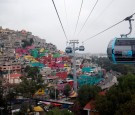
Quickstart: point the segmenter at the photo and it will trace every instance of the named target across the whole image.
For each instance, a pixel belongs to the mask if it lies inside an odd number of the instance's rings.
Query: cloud
[[[46,39],[47,42],[51,42],[57,46],[60,49],[64,50],[66,46],[66,40],[59,21],[54,8],[51,0],[0,0],[0,25],[4,28],[8,28],[16,30],[20,30],[25,29],[28,31],[30,31],[35,35],[40,37]],[[121,20],[135,12],[135,6],[134,8],[135,0],[112,0],[100,0],[88,21],[82,31],[82,33],[77,36],[77,34],[81,28],[85,20],[93,6],[95,2],[95,0],[85,0],[82,9],[75,38],[73,36],[77,19],[78,14],[81,3],[81,0],[65,0],[66,6],[64,4],[64,0],[54,0],[64,27],[65,30],[68,37],[68,39],[78,39],[80,40],[80,46],[82,41],[105,29]],[[101,52],[106,52],[107,45],[112,38],[118,36],[123,33],[127,33],[129,31],[128,26],[129,28],[128,22],[123,22],[116,27],[90,40],[88,40],[85,46],[86,52],[98,53]],[[135,36],[134,29],[135,31],[135,22],[133,22],[133,31],[132,36]]]

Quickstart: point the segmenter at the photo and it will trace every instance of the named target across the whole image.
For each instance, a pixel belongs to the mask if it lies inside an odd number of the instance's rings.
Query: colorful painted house
[[[56,76],[59,76],[60,79],[66,79],[67,77],[67,72],[58,72],[57,71]]]

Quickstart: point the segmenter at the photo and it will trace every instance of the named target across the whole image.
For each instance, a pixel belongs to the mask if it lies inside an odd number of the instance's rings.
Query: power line
[[[63,26],[59,15],[55,4],[54,1],[55,0],[52,0],[54,7],[56,12],[61,25],[63,31],[67,41],[68,41],[68,39]]]
[[[83,0],[82,0],[79,12],[77,22],[75,28],[75,30],[73,36],[75,35],[78,24],[81,11],[83,3]]]
[[[98,2],[98,0],[97,0],[89,14],[84,23],[81,29],[78,34],[79,35],[84,27],[89,18],[94,10],[94,9],[96,6]]]
[[[103,33],[108,30],[121,23],[124,21],[126,21],[130,18],[132,18],[135,14],[134,12],[131,16],[127,17],[124,19],[113,25],[102,31],[94,35],[87,39],[82,42],[84,42],[88,41],[88,40],[93,38]]]

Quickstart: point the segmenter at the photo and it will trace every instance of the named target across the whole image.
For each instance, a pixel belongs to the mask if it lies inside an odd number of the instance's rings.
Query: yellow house
[[[45,95],[45,93],[44,89],[40,89],[34,94],[37,95]]]

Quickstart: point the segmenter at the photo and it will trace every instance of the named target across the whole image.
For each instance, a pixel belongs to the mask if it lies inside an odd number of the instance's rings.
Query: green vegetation
[[[40,74],[39,73],[39,69],[37,67],[33,67],[27,66],[24,71],[26,74],[27,75],[21,78],[22,82],[15,88],[17,93],[21,93],[24,97],[32,97],[35,92],[39,89],[41,89],[45,87],[43,83],[42,75]]]
[[[51,99],[57,99],[58,97],[58,90],[54,87],[52,87],[48,90],[50,91],[49,95]]]
[[[107,58],[103,57],[97,58],[98,57],[93,57],[92,59],[92,63],[93,62],[97,64],[108,71],[112,70],[115,71],[122,73],[123,75],[127,75],[125,74],[131,73],[135,74],[135,72],[134,69],[135,71],[135,66],[130,64],[129,65],[125,64],[115,64],[111,63],[111,61]]]
[[[81,86],[78,92],[78,98],[77,98],[81,106],[84,107],[90,100],[95,98],[97,94],[101,91],[100,87],[87,85],[83,85],[82,88]]]
[[[71,87],[68,83],[64,88],[64,94],[67,98],[69,96],[71,89]]]
[[[71,109],[75,115],[82,115],[84,114],[81,114],[82,112],[83,107],[81,106],[78,100],[75,100],[73,107]],[[84,111],[83,110],[83,112],[84,112]]]
[[[72,112],[66,109],[61,110],[57,108],[55,108],[46,113],[46,115],[74,115]]]
[[[6,115],[7,107],[7,102],[5,101],[7,101],[5,97],[4,99],[3,92],[2,82],[0,80],[0,107],[4,109],[5,110],[0,110],[4,112],[5,112]]]
[[[118,80],[118,84],[112,87],[107,91],[106,90],[106,95],[98,95],[101,90],[100,88],[96,86],[84,85],[78,89],[78,95],[77,99],[74,99],[74,104],[72,108],[71,108],[73,112],[71,112],[68,110],[61,109],[55,108],[46,113],[46,115],[73,115],[73,113],[77,115],[81,115],[85,113],[87,111],[83,111],[84,106],[91,100],[95,100],[94,106],[95,104],[96,109],[100,114],[101,115],[135,115],[135,109],[134,111],[135,105],[135,78],[134,73],[135,67],[131,65],[115,65],[111,63],[110,62],[107,58],[99,58],[99,60],[95,58],[91,60],[106,69],[107,71],[112,70],[117,71],[121,73],[126,76],[119,77]],[[21,79],[22,81],[21,83],[10,88],[10,89],[7,96],[6,94],[6,98],[3,98],[3,91],[2,86],[0,81],[0,106],[6,108],[7,108],[6,101],[10,102],[8,101],[14,99],[16,94],[20,94],[25,97],[32,98],[36,91],[45,87],[43,83],[42,75],[39,74],[39,70],[38,67],[33,67],[27,66],[24,70],[24,75]],[[50,87],[49,91],[50,93],[50,98],[54,99],[58,98],[58,90],[54,87]],[[22,103],[21,111],[17,114],[22,114],[27,113],[28,108],[32,108],[28,106],[30,105],[24,103],[23,105]],[[71,91],[71,89],[70,85],[66,85],[64,88],[64,94],[67,98],[68,97]],[[72,74],[68,75],[72,77]]]
[[[32,38],[28,41],[29,40],[22,40],[23,43],[22,46],[24,48],[28,46],[31,46],[33,42],[34,42]]]
[[[135,76],[131,74],[129,74],[127,75],[122,77],[118,79],[119,83],[118,85],[114,86],[108,90],[105,96],[97,96],[96,101],[96,108],[99,112],[102,115],[134,115],[135,113],[134,109],[135,105]]]

